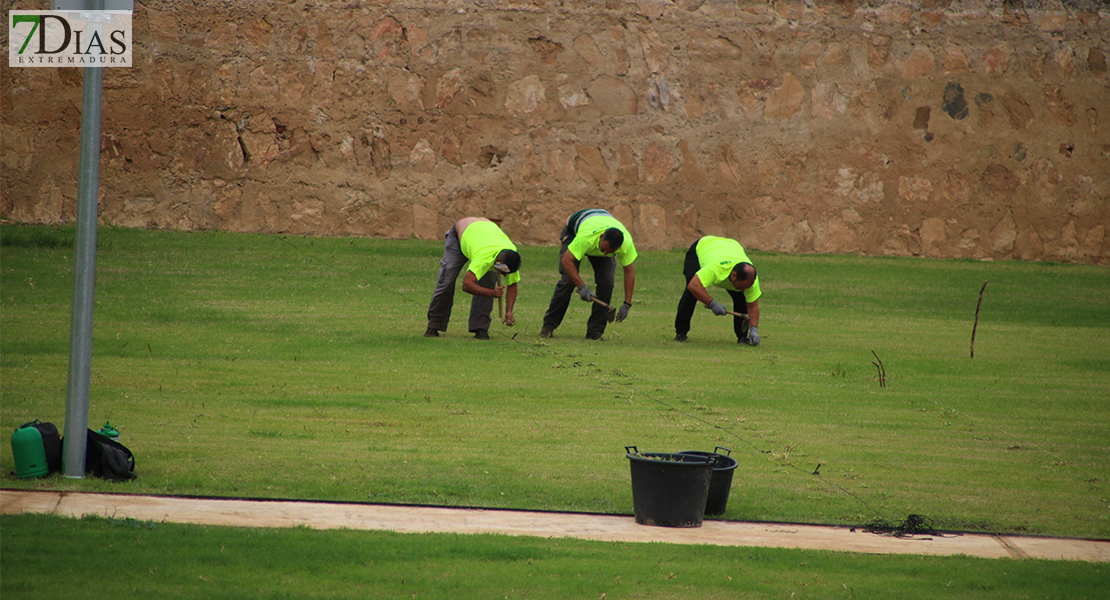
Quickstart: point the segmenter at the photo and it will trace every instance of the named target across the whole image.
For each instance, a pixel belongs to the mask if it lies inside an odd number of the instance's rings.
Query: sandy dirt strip
[[[342,503],[268,500],[217,499],[40,491],[0,490],[0,513],[11,514],[28,512],[75,517],[90,515],[148,521],[245,527],[285,527],[304,526],[316,529],[384,530],[405,533],[481,533],[609,541],[816,549],[877,554],[962,555],[986,558],[1030,558],[1110,562],[1110,541],[985,534],[948,534],[937,536],[892,537],[844,527],[707,520],[698,528],[669,528],[638,525],[630,516]]]

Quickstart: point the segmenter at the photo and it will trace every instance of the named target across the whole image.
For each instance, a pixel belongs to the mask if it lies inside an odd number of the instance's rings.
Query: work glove
[[[615,320],[618,322],[621,322],[627,318],[629,310],[631,306],[629,303],[623,303],[621,307],[618,310],[617,315]]]
[[[708,306],[715,316],[723,316],[727,314],[727,308],[722,304],[715,300],[711,300]]]
[[[592,294],[588,287],[585,283],[577,289],[581,299],[586,302],[590,302]]]
[[[761,339],[756,326],[750,326],[748,332],[748,337],[743,341],[747,344],[753,346],[759,345]]]

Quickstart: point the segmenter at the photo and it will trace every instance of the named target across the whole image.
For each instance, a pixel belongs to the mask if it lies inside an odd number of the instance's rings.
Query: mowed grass
[[[444,599],[477,598],[734,599],[825,598],[976,599],[1050,598],[1094,600],[1105,597],[1105,564],[1058,561],[862,555],[844,552],[601,542],[489,535],[406,534],[344,530],[318,531],[305,528],[257,529],[194,526],[97,517],[76,520],[50,516],[0,516],[4,534],[2,590],[5,600],[50,597],[98,600],[105,598],[401,598]]]
[[[637,264],[636,303],[627,322],[611,324],[602,343],[584,340],[587,305],[573,300],[566,322],[549,341],[537,336],[557,274],[555,247],[525,247],[516,328],[494,325],[489,343],[476,341],[465,331],[470,297],[458,291],[454,319],[444,339],[421,337],[443,243],[352,238],[314,238],[205,232],[182,233],[102,228],[99,233],[90,428],[110,420],[136,455],[139,479],[121,486],[91,479],[15,480],[10,444],[0,447],[5,487],[429,504],[632,514],[626,445],[653,452],[730,448],[739,462],[725,519],[860,525],[922,513],[939,529],[1110,537],[1110,269],[1092,266],[752,253],[762,281],[761,347],[737,345],[729,322],[699,308],[688,345],[672,342],[674,310],[682,287],[682,250],[643,252]],[[4,225],[0,281],[1,427],[9,432],[32,418],[64,424],[73,262],[71,229]],[[976,305],[987,280],[972,359],[969,350]],[[877,380],[879,360],[886,371],[886,387]]]

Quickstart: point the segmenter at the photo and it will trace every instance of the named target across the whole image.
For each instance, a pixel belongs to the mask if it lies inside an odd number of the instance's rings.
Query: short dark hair
[[[736,274],[737,278],[741,281],[754,281],[757,275],[754,267],[751,263],[741,262],[734,267],[732,272]]]
[[[518,271],[521,263],[521,258],[518,252],[510,249],[504,249],[501,253],[502,262],[509,268],[509,272],[512,273]]]
[[[623,245],[624,235],[620,229],[613,227],[609,228],[602,234],[601,239],[608,242],[611,249],[614,251],[618,250]]]

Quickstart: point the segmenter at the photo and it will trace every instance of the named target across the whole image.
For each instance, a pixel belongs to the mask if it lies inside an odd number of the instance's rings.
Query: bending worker
[[[631,307],[635,283],[634,261],[638,258],[632,238],[625,227],[603,209],[585,209],[574,213],[568,219],[560,235],[561,245],[559,268],[562,277],[556,285],[549,307],[544,316],[540,336],[544,338],[552,337],[554,331],[562,322],[574,291],[577,290],[580,299],[593,305],[587,324],[586,338],[600,341],[608,322],[608,309],[591,299],[595,297],[610,305],[615,281],[615,266],[618,260],[623,268],[624,290],[624,301],[617,313],[616,321],[624,321]],[[587,257],[593,268],[596,292],[592,292],[582,278],[579,269],[582,258]]]
[[[515,322],[513,311],[517,295],[518,272],[521,260],[515,246],[494,222],[482,217],[467,217],[456,222],[446,233],[444,253],[440,263],[435,290],[428,309],[428,324],[424,337],[439,337],[439,332],[447,330],[452,310],[457,277],[465,264],[470,261],[462,286],[463,291],[473,295],[468,327],[476,339],[487,340],[494,298],[506,298],[505,324],[512,326]],[[498,272],[505,277],[505,286],[497,284]]]
[[[754,346],[761,342],[757,327],[759,322],[759,309],[758,300],[761,294],[757,273],[741,245],[735,240],[713,236],[704,236],[694,243],[687,252],[683,270],[687,285],[680,299],[675,320],[676,342],[686,342],[693,312],[698,302],[705,304],[717,316],[728,315],[728,309],[721,303],[710,296],[709,287],[724,289],[732,298],[735,313],[748,316],[750,322],[739,315],[734,317],[734,329],[738,342]]]

